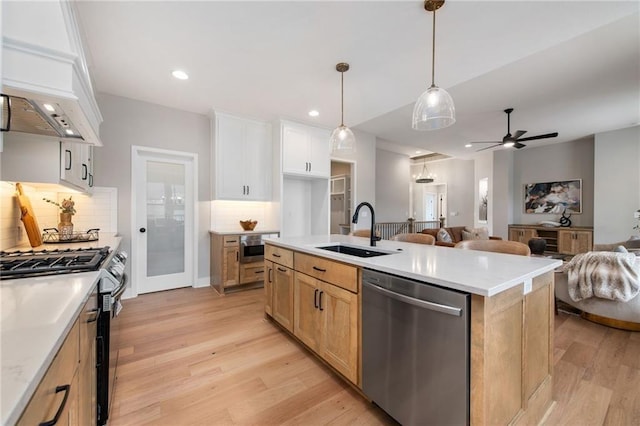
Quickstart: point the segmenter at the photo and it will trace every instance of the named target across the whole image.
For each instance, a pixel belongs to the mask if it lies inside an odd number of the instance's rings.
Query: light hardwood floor
[[[114,404],[110,425],[216,425],[239,424],[254,425],[297,424],[301,425],[332,424],[390,425],[396,423],[377,407],[367,401],[291,338],[265,318],[263,311],[263,289],[234,293],[221,297],[209,288],[187,288],[144,295],[123,301],[124,309],[121,318],[121,348]],[[554,389],[555,409],[546,421],[546,425],[640,425],[640,333],[625,332],[594,324],[561,312],[556,318]]]

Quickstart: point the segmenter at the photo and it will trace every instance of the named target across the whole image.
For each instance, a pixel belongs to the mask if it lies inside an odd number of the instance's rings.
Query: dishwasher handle
[[[397,293],[380,287],[376,285],[363,280],[363,285],[368,288],[390,298],[421,308],[436,311],[455,316],[462,316],[462,309],[454,307],[418,299]]]

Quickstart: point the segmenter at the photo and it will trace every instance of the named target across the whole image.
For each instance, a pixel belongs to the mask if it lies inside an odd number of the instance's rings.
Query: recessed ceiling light
[[[74,134],[73,130],[69,129],[67,129],[65,130],[68,135],[74,135]]]
[[[179,70],[174,70],[172,73],[173,77],[180,80],[187,80],[189,77],[186,72]]]
[[[472,144],[469,143],[464,145],[466,146],[464,147],[468,148],[472,147]]]
[[[414,152],[417,154],[419,154],[423,152],[419,150],[418,150]]]
[[[48,111],[51,112],[55,112],[55,108],[50,104],[47,103],[43,104],[44,108]]]
[[[312,117],[318,117],[319,115],[319,111],[315,110],[312,110],[308,112],[308,115]]]

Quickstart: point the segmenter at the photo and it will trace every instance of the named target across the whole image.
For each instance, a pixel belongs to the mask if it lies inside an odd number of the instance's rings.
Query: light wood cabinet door
[[[537,232],[535,229],[521,228],[510,228],[509,231],[509,241],[515,241],[527,244],[530,239],[537,237]]]
[[[269,315],[269,316],[273,316],[272,310],[273,290],[273,262],[265,259],[264,264],[265,273],[264,278],[265,304],[265,313]]]
[[[295,272],[294,303],[294,335],[297,337],[310,348],[316,352],[319,352],[321,311],[318,309],[319,305],[320,287],[322,283],[314,278],[302,273]]]
[[[357,383],[358,371],[358,300],[357,295],[341,288],[327,283],[322,283],[318,304],[321,315],[321,341],[319,355],[338,371],[353,383]]]
[[[54,418],[58,410],[62,410],[57,425],[78,425],[78,390],[77,369],[79,362],[79,327],[76,321],[35,392],[17,424],[27,426],[37,425],[43,422],[50,421]]]
[[[236,245],[236,247],[224,247],[223,252],[223,286],[226,287],[232,286],[240,284],[239,277],[239,249]]]
[[[578,231],[560,230],[558,233],[558,251],[563,254],[568,254],[573,255],[590,251],[592,247],[592,232],[588,231]]]
[[[85,304],[79,317],[80,337],[79,349],[80,353],[80,363],[78,375],[78,402],[79,424],[84,425],[95,425],[97,421],[97,372],[96,368],[97,356],[97,321],[98,317],[97,296],[97,287]]]
[[[278,264],[274,264],[273,275],[273,293],[272,306],[273,318],[289,331],[293,333],[293,297],[294,293],[293,284],[293,270]]]

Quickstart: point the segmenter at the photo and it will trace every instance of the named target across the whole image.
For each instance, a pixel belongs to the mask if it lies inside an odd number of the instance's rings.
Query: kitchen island
[[[1,376],[0,389],[0,424],[4,425],[15,424],[18,420],[66,339],[101,276],[101,270],[78,273],[35,277],[0,281],[0,299],[2,316],[0,320],[0,335],[2,354],[0,358]],[[104,234],[98,240],[84,243],[48,244],[33,248],[35,250],[77,248],[97,248],[108,246],[113,250],[117,250],[122,238],[111,234]],[[29,245],[15,247],[9,250],[31,250]]]
[[[388,241],[379,241],[377,247],[369,247],[369,239],[340,235],[267,239],[265,251],[265,291],[267,296],[265,312],[353,385],[362,389],[362,270],[367,269],[470,294],[469,391],[469,423],[474,424],[537,424],[552,407],[553,323],[553,270],[562,264],[557,260]],[[360,257],[326,250],[320,247],[333,245],[352,246],[379,251],[386,254],[372,257]],[[318,301],[318,293],[326,294],[325,301]]]

